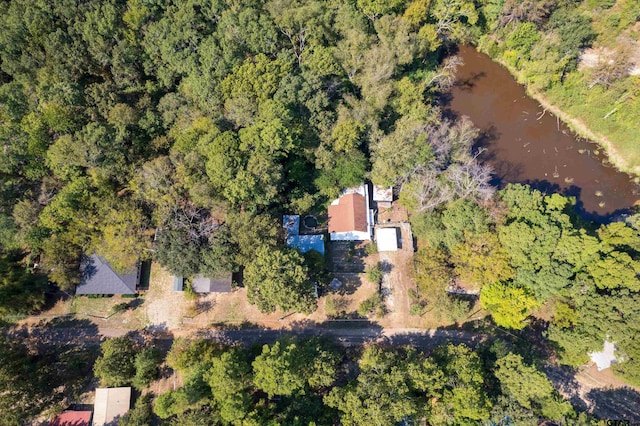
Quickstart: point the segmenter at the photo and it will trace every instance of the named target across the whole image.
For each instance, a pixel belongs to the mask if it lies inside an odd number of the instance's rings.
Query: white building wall
[[[371,240],[371,235],[369,232],[355,231],[348,232],[332,232],[330,235],[330,240],[335,241],[360,241]]]

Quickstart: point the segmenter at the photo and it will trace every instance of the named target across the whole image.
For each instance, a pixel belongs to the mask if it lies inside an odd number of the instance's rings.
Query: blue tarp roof
[[[301,253],[305,253],[311,250],[314,250],[323,255],[325,254],[324,245],[324,235],[288,235],[286,242],[287,246],[298,249]]]
[[[283,215],[283,226],[286,230],[288,235],[290,236],[299,234],[300,224],[300,215]]]

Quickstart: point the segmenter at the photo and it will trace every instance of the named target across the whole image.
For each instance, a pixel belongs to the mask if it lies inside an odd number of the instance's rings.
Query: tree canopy
[[[570,404],[562,400],[544,374],[534,366],[526,364],[520,355],[504,350],[494,351],[494,343],[477,352],[464,345],[443,344],[426,354],[411,347],[392,348],[368,344],[360,350],[341,356],[335,346],[325,338],[298,339],[286,336],[255,351],[237,346],[219,346],[203,340],[177,341],[171,350],[169,358],[185,382],[184,386],[160,395],[154,402],[154,413],[179,424],[195,417],[203,424],[237,425],[282,424],[349,425],[392,424],[403,421],[413,422],[422,419],[434,425],[457,423],[474,424],[489,419],[494,411],[532,418],[571,422],[577,418]],[[189,359],[189,366],[174,364],[177,359]],[[504,401],[510,401],[518,407],[516,412]],[[485,355],[493,350],[494,359]],[[195,351],[203,356],[191,358]]]

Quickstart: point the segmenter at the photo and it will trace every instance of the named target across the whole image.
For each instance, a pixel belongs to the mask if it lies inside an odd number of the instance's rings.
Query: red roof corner
[[[55,418],[50,424],[50,426],[90,426],[92,411],[65,411]]]

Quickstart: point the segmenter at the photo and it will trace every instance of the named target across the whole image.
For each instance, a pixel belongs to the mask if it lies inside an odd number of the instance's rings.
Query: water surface
[[[486,149],[479,157],[492,165],[499,185],[510,183],[528,183],[542,190],[559,192],[577,197],[579,211],[585,216],[605,220],[624,212],[640,200],[640,187],[630,175],[618,171],[608,164],[604,150],[597,145],[574,135],[570,129],[533,99],[528,97],[523,87],[518,84],[506,69],[495,63],[487,55],[477,52],[473,47],[461,46],[458,53],[465,63],[459,68],[456,83],[446,98],[450,112],[457,116],[468,116],[483,133],[479,146]]]

